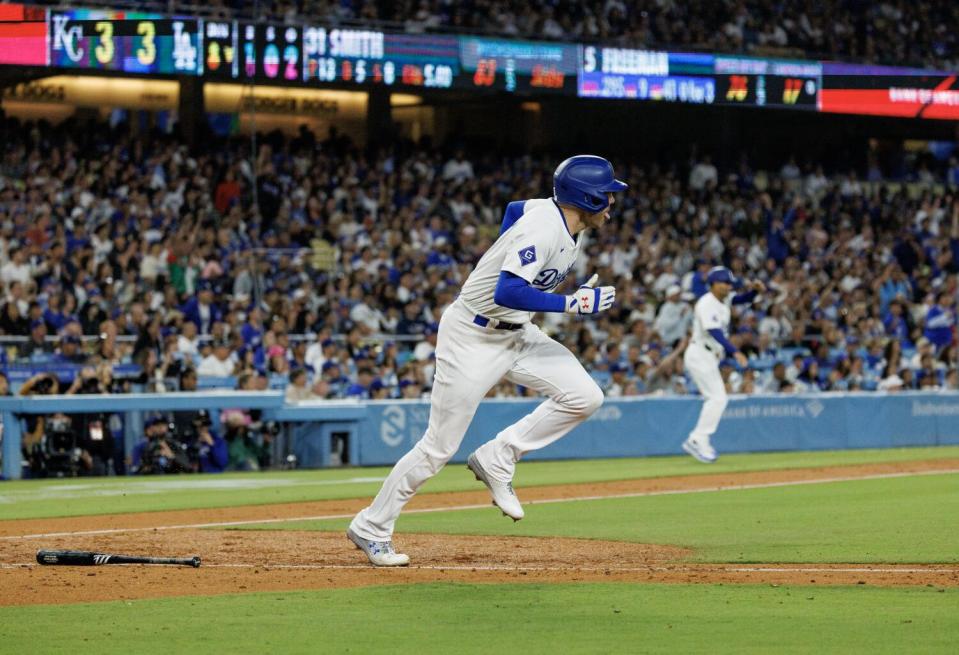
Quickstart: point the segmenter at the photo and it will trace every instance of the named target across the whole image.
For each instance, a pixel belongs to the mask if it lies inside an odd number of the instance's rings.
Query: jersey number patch
[[[525,248],[524,248],[518,252],[519,258],[522,266],[536,262],[536,253],[535,246],[530,246]]]

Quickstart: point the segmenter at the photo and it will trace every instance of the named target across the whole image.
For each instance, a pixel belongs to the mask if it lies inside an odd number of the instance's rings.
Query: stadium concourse
[[[959,67],[959,41],[952,26],[959,22],[959,6],[949,0],[862,2],[847,0],[788,0],[780,3],[769,0],[662,0],[627,3],[623,0],[594,0],[583,2],[548,0],[511,1],[507,0],[407,0],[400,2],[377,2],[373,0],[278,0],[254,3],[240,0],[213,0],[202,5],[194,0],[159,0],[140,2],[125,3],[139,9],[151,8],[169,13],[200,13],[217,17],[251,17],[288,22],[312,21],[335,24],[391,26],[411,32],[442,31],[462,33],[473,32],[540,39],[594,41],[626,47],[687,49],[860,61],[953,70]],[[84,4],[117,7],[125,2],[93,1]],[[32,4],[66,4],[59,1]]]
[[[549,194],[555,157],[506,158],[402,144],[367,152],[334,135],[323,140],[304,130],[295,139],[269,134],[251,163],[248,140],[226,140],[196,155],[168,134],[131,135],[124,126],[6,123],[0,196],[0,276],[5,294],[0,316],[9,364],[96,365],[104,389],[173,390],[194,369],[204,379],[288,389],[289,399],[420,397],[431,386],[435,323],[495,234],[507,199]],[[704,274],[713,264],[727,264],[740,279],[760,279],[770,290],[734,316],[730,338],[751,358],[748,370],[724,366],[724,377],[732,393],[957,388],[956,300],[959,265],[959,205],[951,195],[957,170],[923,163],[899,180],[884,181],[881,169],[832,175],[788,161],[777,171],[752,170],[745,158],[734,170],[719,171],[708,156],[664,166],[617,163],[631,186],[617,205],[613,224],[589,239],[588,252],[619,291],[617,307],[594,322],[545,318],[544,326],[579,354],[609,396],[692,393],[681,364],[693,299],[704,292]],[[495,389],[496,396],[522,395],[526,391],[505,382]],[[330,244],[330,261],[324,261],[318,239]],[[121,385],[111,373],[133,371]],[[570,278],[585,279],[587,270],[576,269]]]

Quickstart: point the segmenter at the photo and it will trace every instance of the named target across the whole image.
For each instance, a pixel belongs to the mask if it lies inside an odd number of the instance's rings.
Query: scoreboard
[[[578,46],[573,45],[533,42],[513,41],[472,37],[460,37],[460,60],[467,75],[467,83],[471,81],[474,87],[483,87],[509,92],[566,93],[571,95],[576,93],[578,69]]]
[[[959,73],[840,63],[638,49],[598,45],[513,40],[470,35],[413,34],[312,24],[286,25],[165,15],[142,11],[47,8],[0,2],[0,64],[108,71],[143,75],[198,76],[211,81],[311,86],[390,87],[406,90],[428,89],[620,99],[794,109],[811,111],[959,120]]]
[[[815,110],[818,106],[819,92],[822,86],[822,67],[820,63],[795,61],[721,56],[716,55],[714,69],[717,85],[717,104],[763,106]]]
[[[200,63],[202,67],[201,73],[206,77],[219,81],[228,81],[238,77],[239,48],[236,24],[231,21],[219,21],[209,20],[203,22],[202,40],[203,44],[203,57]]]
[[[65,68],[81,68],[119,71],[132,73],[183,74],[197,74],[199,61],[199,20],[194,18],[171,18],[151,13],[92,10],[81,9],[64,11],[51,10],[49,20],[50,66]]]
[[[238,78],[244,81],[280,81],[290,83],[299,82],[302,74],[302,56],[303,48],[300,28],[290,26],[284,26],[260,23],[237,23],[234,28],[238,35],[238,48],[239,71]]]
[[[692,55],[686,56],[680,53],[593,46],[583,46],[578,79],[578,94],[582,97],[618,98],[701,104],[713,104],[715,97],[715,82],[712,76],[711,60],[708,56]]]
[[[310,26],[303,28],[303,45],[304,61],[302,82],[309,84],[340,83],[434,88],[451,89],[460,77],[458,38],[453,36],[396,34],[379,31],[344,29]]]

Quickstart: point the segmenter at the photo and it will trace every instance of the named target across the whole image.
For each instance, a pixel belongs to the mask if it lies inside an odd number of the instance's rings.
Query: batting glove
[[[594,287],[598,279],[598,274],[594,274],[587,282],[580,286],[575,293],[566,297],[566,312],[574,314],[593,314],[608,310],[615,300],[616,290],[611,286]]]

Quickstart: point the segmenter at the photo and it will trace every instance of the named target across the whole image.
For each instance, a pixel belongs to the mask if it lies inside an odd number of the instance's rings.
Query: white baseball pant
[[[442,314],[437,339],[436,366],[428,428],[422,438],[394,467],[370,506],[361,511],[350,526],[359,536],[372,541],[385,541],[391,539],[395,523],[403,508],[424,482],[436,474],[456,453],[480,402],[503,377],[548,396],[533,412],[503,430],[477,450],[486,470],[497,480],[512,481],[516,462],[527,452],[540,449],[559,439],[597,410],[603,402],[603,393],[572,353],[532,324],[510,331],[478,326],[473,321],[475,315],[458,299]]]
[[[728,398],[719,368],[719,360],[715,354],[699,343],[690,343],[684,354],[684,364],[700,393],[705,399],[697,424],[689,435],[690,440],[708,444],[710,437],[715,433],[728,402]]]

